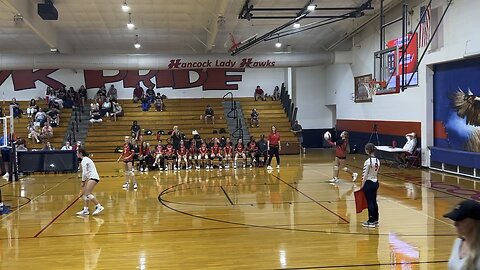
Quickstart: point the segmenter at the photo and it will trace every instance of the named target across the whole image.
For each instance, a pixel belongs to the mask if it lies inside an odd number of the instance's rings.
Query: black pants
[[[368,206],[369,223],[370,222],[378,222],[379,217],[377,199],[377,192],[379,187],[379,183],[368,180],[366,180],[366,181],[363,188],[366,198]]]
[[[280,165],[279,149],[278,145],[272,146],[274,145],[270,145],[270,147],[268,163],[267,165],[270,166],[271,162],[272,159],[275,154],[276,162],[277,160],[277,165]]]

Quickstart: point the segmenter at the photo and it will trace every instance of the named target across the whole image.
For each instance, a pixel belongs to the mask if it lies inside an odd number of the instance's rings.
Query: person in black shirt
[[[210,105],[206,105],[208,106],[206,107],[204,116],[205,124],[207,124],[209,118],[210,119],[212,120],[212,124],[215,124],[214,110],[213,109]]]
[[[291,131],[295,134],[299,141],[301,148],[301,149],[305,154],[305,148],[303,146],[303,137],[302,130],[303,132],[302,126],[298,123],[297,119],[292,126],[291,129]]]
[[[138,126],[138,123],[135,119],[135,122],[134,120],[130,129],[131,133],[132,133],[132,137],[134,140],[138,140],[140,136],[141,128],[139,124]]]
[[[258,150],[256,160],[260,165],[260,157],[263,157],[263,161],[261,164],[264,165],[267,160],[268,156],[268,145],[266,140],[265,139],[265,135],[262,134],[260,137],[260,140],[257,141]]]

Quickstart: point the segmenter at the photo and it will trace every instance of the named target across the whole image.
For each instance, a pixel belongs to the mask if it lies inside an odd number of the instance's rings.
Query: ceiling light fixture
[[[310,13],[311,12],[315,11],[316,7],[316,5],[312,5],[314,4],[310,5],[307,7],[307,9]]]
[[[141,43],[140,45],[138,35],[136,35],[134,47],[137,49],[138,49],[141,47]]]
[[[122,6],[122,11],[124,12],[128,12],[130,11],[130,7],[127,3],[126,0],[125,0],[123,5]]]
[[[275,44],[276,49],[277,48],[281,48],[282,47],[282,43],[280,43],[279,38],[278,36],[277,38],[277,42]]]
[[[300,23],[294,23],[293,26],[293,28],[297,29],[300,28],[301,24],[300,26]]]
[[[127,27],[130,31],[131,30],[135,28],[135,26],[132,22],[131,17],[131,13],[129,13],[129,22],[127,23]]]

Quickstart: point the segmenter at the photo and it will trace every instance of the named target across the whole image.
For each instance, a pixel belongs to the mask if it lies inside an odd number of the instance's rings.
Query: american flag
[[[426,47],[430,38],[431,25],[430,20],[430,7],[422,6],[420,9],[420,20],[419,41],[419,47]],[[422,19],[422,15],[426,12],[425,16]]]

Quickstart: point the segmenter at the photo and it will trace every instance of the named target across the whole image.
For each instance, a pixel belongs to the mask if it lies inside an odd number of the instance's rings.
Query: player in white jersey
[[[378,227],[378,219],[379,217],[377,199],[377,193],[379,186],[378,179],[377,175],[380,167],[380,163],[379,159],[375,157],[375,151],[376,149],[374,144],[368,143],[365,147],[365,152],[369,157],[364,163],[362,182],[362,188],[364,191],[367,202],[368,208],[368,214],[369,218],[368,221],[363,222],[361,226],[372,228]]]
[[[84,206],[83,210],[76,213],[76,214],[81,216],[85,216],[89,215],[88,201],[92,201],[95,205],[95,209],[92,215],[97,215],[104,210],[104,207],[100,204],[92,193],[93,190],[97,183],[99,182],[100,178],[96,169],[96,167],[92,160],[88,157],[89,153],[84,149],[79,149],[77,152],[77,157],[81,159],[82,175],[82,184],[83,194]]]

